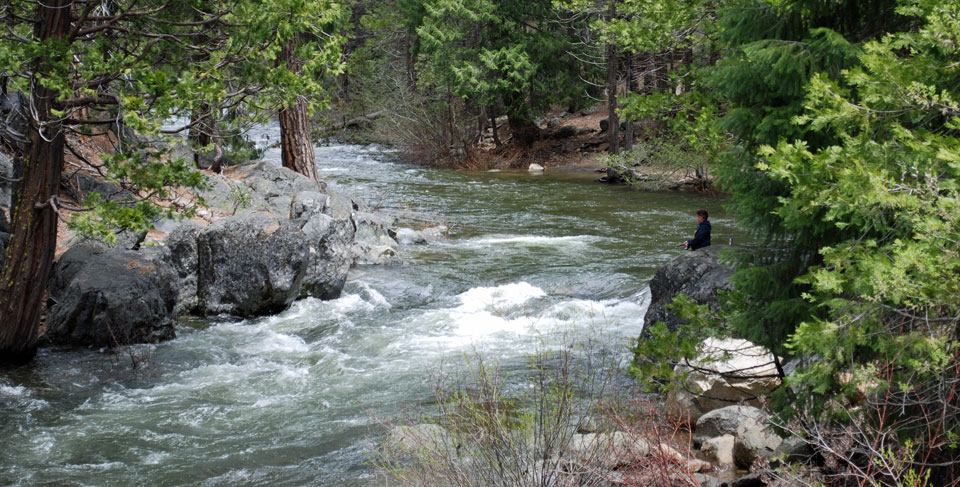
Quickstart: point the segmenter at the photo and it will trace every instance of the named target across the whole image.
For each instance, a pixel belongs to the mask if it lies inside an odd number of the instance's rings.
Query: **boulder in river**
[[[644,329],[641,337],[649,337],[649,327],[662,320],[670,330],[675,330],[680,321],[666,308],[680,292],[698,304],[706,304],[712,310],[718,309],[717,290],[731,288],[729,278],[732,274],[732,269],[718,262],[718,252],[724,247],[720,246],[710,246],[693,251],[685,251],[665,265],[658,269],[650,283],[651,303],[644,317]]]
[[[298,297],[310,263],[309,245],[295,222],[265,213],[248,213],[220,220],[203,230],[197,237],[198,258],[197,289],[199,312],[207,315],[225,313],[241,316],[253,316],[275,313],[283,310]]]
[[[322,213],[316,213],[300,229],[309,246],[309,264],[299,297],[311,296],[322,299],[334,299],[340,296],[353,260],[352,252],[355,229],[352,221],[348,219],[337,219]]]
[[[172,315],[177,296],[175,271],[163,261],[151,259],[140,253],[121,249],[74,247],[63,254],[55,266],[50,288],[50,300],[54,303],[49,311],[45,336],[51,343],[108,347],[138,343],[151,343],[175,337]]]

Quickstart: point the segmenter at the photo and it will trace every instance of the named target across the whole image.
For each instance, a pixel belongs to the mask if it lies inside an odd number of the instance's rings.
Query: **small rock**
[[[815,454],[810,445],[804,439],[792,436],[783,440],[777,448],[775,453],[775,457],[782,459],[787,462],[793,463],[806,462]]]
[[[719,466],[723,468],[734,464],[734,457],[735,437],[729,433],[721,436],[707,439],[703,441],[700,450],[705,453],[707,458]]]
[[[766,485],[762,478],[762,473],[758,472],[754,472],[746,475],[738,479],[733,483],[733,487],[765,487]]]
[[[534,163],[531,163],[528,167],[528,171],[534,173],[539,172],[543,172],[545,169],[542,165]]]

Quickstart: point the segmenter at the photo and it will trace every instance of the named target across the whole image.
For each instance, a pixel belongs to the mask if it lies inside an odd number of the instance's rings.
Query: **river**
[[[589,337],[625,353],[642,328],[649,297],[647,283],[657,268],[682,251],[679,245],[696,228],[695,209],[710,210],[716,244],[741,237],[715,197],[677,193],[647,193],[595,183],[593,173],[552,171],[537,176],[523,172],[456,172],[402,164],[391,154],[373,146],[333,145],[317,147],[319,177],[373,207],[396,214],[404,227],[447,225],[448,237],[426,245],[406,244],[400,248],[404,264],[353,268],[342,296],[332,301],[303,300],[277,316],[243,320],[225,317],[181,323],[176,340],[134,348],[141,365],[133,371],[130,357],[97,351],[42,349],[32,366],[0,372],[0,485],[113,486],[224,486],[377,485],[381,483],[368,464],[371,449],[383,432],[377,418],[389,418],[432,397],[430,379],[440,367],[456,369],[473,352],[506,364],[521,364],[530,353]],[[277,161],[276,148],[263,157]]]

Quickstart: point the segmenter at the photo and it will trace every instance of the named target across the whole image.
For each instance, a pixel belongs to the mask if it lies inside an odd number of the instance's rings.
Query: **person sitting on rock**
[[[711,245],[711,224],[708,220],[708,211],[701,209],[696,212],[698,222],[698,226],[692,239],[683,242],[683,246],[689,250],[694,250]]]

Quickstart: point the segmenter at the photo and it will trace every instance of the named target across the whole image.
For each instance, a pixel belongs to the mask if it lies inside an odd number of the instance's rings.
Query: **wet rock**
[[[767,350],[748,341],[739,339],[711,339],[704,341],[702,355],[687,365],[678,365],[675,370],[686,375],[684,385],[668,393],[667,409],[673,414],[685,416],[689,415],[691,421],[696,421],[707,412],[741,402],[759,407],[758,397],[776,388],[780,383],[773,357]]]
[[[670,330],[675,330],[680,320],[666,308],[678,294],[682,293],[698,304],[706,304],[712,310],[719,310],[716,298],[718,289],[731,289],[729,278],[732,274],[732,269],[718,262],[717,254],[724,247],[720,246],[711,246],[692,251],[685,251],[658,270],[650,282],[651,303],[644,317],[645,326],[641,337],[649,337],[649,327],[662,320]]]
[[[129,250],[81,247],[74,247],[65,252],[56,265],[50,287],[50,299],[54,303],[49,312],[45,337],[52,343],[110,347],[135,343],[151,343],[175,337],[172,315],[177,296],[175,272],[168,264]]]
[[[395,220],[392,216],[375,213],[361,212],[357,211],[353,219],[356,231],[353,247],[353,260],[355,264],[361,265],[394,263],[397,259],[397,248],[399,244],[396,239],[397,233],[392,229],[395,224]]]
[[[295,222],[264,213],[248,213],[220,220],[203,230],[197,237],[198,262],[197,291],[199,312],[206,315],[224,313],[242,316],[252,316],[276,313],[284,309],[299,296],[310,262],[309,245]]]
[[[308,220],[301,230],[308,244],[309,262],[300,297],[310,296],[322,299],[334,299],[340,296],[353,260],[353,243],[355,230],[353,222],[348,219],[336,219],[326,214],[316,213]]]
[[[444,225],[433,227],[429,227],[422,230],[416,230],[408,228],[401,228],[397,230],[397,240],[400,244],[407,245],[415,244],[416,245],[424,245],[442,239],[449,231],[448,227]]]

